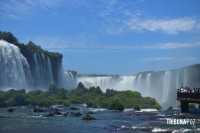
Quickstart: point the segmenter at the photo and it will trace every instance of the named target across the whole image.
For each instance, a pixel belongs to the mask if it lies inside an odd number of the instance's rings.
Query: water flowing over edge
[[[49,56],[42,53],[34,53],[27,59],[20,51],[18,47],[3,40],[0,40],[0,73],[1,71],[0,80],[0,88],[5,90],[10,88],[21,89],[23,88],[27,90],[38,89],[42,89],[46,90],[49,86],[49,85],[53,83],[57,85],[66,89],[72,89],[76,87],[79,82],[81,82],[88,88],[94,86],[98,86],[105,92],[107,88],[114,89],[119,91],[126,90],[130,90],[139,91],[143,96],[147,96],[155,98],[163,107],[173,106],[177,106],[176,97],[176,90],[182,86],[196,87],[200,87],[200,65],[198,64],[183,68],[165,71],[155,72],[142,72],[132,76],[121,76],[117,75],[107,76],[84,76],[78,77],[77,72],[68,70],[64,72],[62,64],[62,60],[54,59],[50,58]]]

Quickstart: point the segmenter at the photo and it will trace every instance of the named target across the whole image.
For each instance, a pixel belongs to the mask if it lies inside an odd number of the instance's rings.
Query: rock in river
[[[84,116],[83,116],[82,120],[94,120],[96,119],[88,114]]]

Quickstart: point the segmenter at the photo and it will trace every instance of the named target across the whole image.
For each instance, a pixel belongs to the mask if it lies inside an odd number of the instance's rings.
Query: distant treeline
[[[136,109],[145,108],[152,108],[161,109],[161,106],[157,103],[155,99],[148,97],[142,97],[140,93],[139,92],[131,91],[118,91],[111,89],[107,89],[105,93],[103,93],[99,87],[90,87],[89,89],[85,88],[83,84],[79,82],[78,87],[72,90],[66,90],[62,88],[58,88],[55,84],[50,85],[48,91],[36,90],[32,90],[34,91],[27,92],[23,89],[19,90],[15,90],[13,89],[6,91],[0,91],[0,107],[17,106],[35,105],[44,106],[50,106],[56,104],[63,104],[64,106],[68,106],[71,104],[81,104],[85,103],[90,107],[100,107],[122,111],[125,108],[132,108]]]

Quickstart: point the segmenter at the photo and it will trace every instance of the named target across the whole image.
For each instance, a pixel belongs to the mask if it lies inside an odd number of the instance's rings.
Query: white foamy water
[[[27,62],[25,57],[21,54],[19,48],[16,46],[3,40],[0,40],[0,78],[0,88],[28,88],[28,82],[26,76],[26,74],[29,74],[29,66]],[[24,70],[27,69],[27,71]]]
[[[99,112],[106,111],[108,109],[102,108],[89,108],[90,111],[95,112]]]
[[[132,108],[126,108],[125,107],[124,112],[134,111],[134,109]]]
[[[153,109],[149,108],[150,109],[140,109],[140,111],[135,111],[138,112],[152,112],[159,111],[157,109]]]
[[[169,130],[159,128],[155,128],[151,131],[154,132],[165,132]]]

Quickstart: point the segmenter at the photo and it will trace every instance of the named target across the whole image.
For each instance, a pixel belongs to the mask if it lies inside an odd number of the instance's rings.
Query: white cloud
[[[193,48],[200,47],[200,42],[189,42],[191,43],[187,42],[182,42],[184,43],[176,42],[169,42],[167,43],[162,43],[153,45],[143,46],[143,48],[150,49],[178,49],[189,48]]]
[[[36,0],[38,1],[32,0],[10,0],[6,1],[0,1],[0,13],[1,17],[0,18],[7,18],[18,19],[22,19],[26,16],[24,15],[28,15],[32,14],[37,13],[38,9],[52,8],[56,8],[57,7],[61,4],[63,0]]]
[[[56,37],[40,36],[36,36],[29,39],[30,40],[31,40],[42,47],[42,48],[50,50],[69,51],[101,51],[118,52],[128,50],[137,50],[148,49],[150,50],[155,49],[168,50],[185,49],[200,48],[200,42],[196,41],[197,42],[171,42],[152,44],[145,45],[135,44],[110,44],[108,45],[92,42],[85,38],[80,36],[80,37],[73,38],[75,37]]]
[[[155,57],[153,58],[149,58],[141,59],[141,61],[195,61],[198,59],[195,57]]]
[[[165,19],[142,19],[135,17],[137,18],[133,18],[126,21],[125,23],[131,30],[138,31],[153,31],[151,32],[161,31],[168,34],[177,34],[181,32],[185,32],[194,30],[199,29],[200,29],[200,21],[198,19],[194,18],[185,17],[183,18]]]
[[[145,31],[154,32],[160,32],[168,34],[178,34],[184,32],[194,31],[200,29],[200,19],[193,16],[184,16],[176,18],[170,18],[170,16],[165,16],[169,18],[165,18],[155,17],[156,18],[148,17],[148,16],[152,15],[145,12],[135,7],[135,5],[145,2],[143,0],[133,1],[127,1],[126,3],[114,0],[110,1],[112,2],[105,2],[105,7],[102,11],[100,15],[104,20],[106,23],[105,28],[106,26],[105,31],[112,34],[116,34],[133,31],[136,32],[147,32]]]

